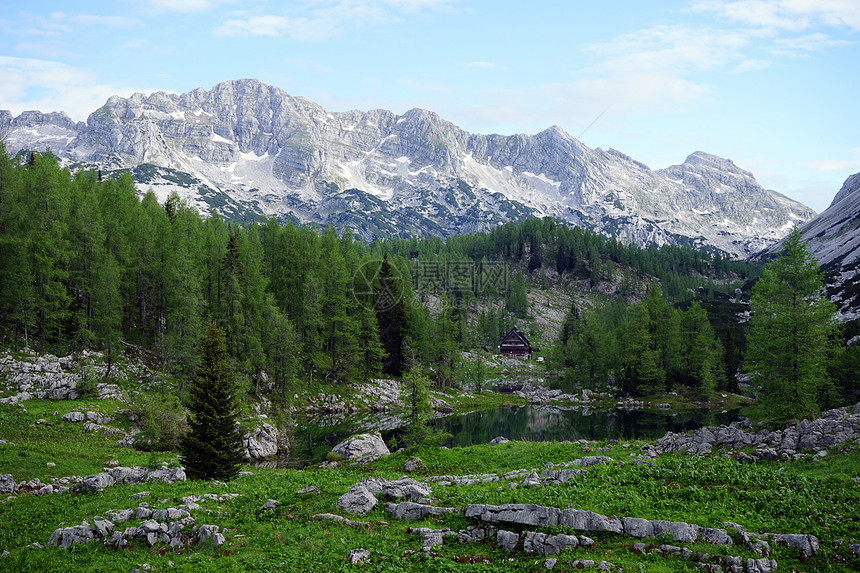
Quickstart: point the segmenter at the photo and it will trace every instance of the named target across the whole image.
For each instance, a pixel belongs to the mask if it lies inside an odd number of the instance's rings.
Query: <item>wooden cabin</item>
[[[532,356],[532,347],[527,337],[515,327],[504,336],[499,345],[499,351],[502,356],[509,356],[527,360],[531,360]]]

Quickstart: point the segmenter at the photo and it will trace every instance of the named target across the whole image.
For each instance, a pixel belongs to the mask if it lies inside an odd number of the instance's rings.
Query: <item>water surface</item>
[[[576,409],[530,406],[510,406],[448,416],[432,420],[431,427],[452,434],[449,446],[466,446],[487,443],[495,437],[502,436],[511,440],[540,441],[572,441],[580,439],[597,440],[616,439],[620,440],[637,439],[652,440],[662,437],[667,431],[683,432],[701,427],[727,424],[743,418],[739,410],[720,412],[703,410],[686,413],[675,413],[616,410],[591,411],[586,408]],[[350,436],[364,431],[379,430],[387,443],[402,432],[405,422],[403,418],[375,415],[353,420],[322,419],[303,421],[294,431],[289,461],[278,462],[280,466],[297,467],[320,463],[333,446]]]

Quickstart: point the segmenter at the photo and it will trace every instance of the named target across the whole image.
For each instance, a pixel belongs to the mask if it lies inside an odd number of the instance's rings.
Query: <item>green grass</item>
[[[251,473],[226,484],[194,482],[113,486],[98,494],[21,495],[0,504],[0,553],[0,571],[130,571],[147,562],[156,571],[498,571],[537,571],[545,558],[503,551],[491,543],[461,544],[447,539],[432,557],[411,553],[421,549],[422,537],[407,531],[412,527],[464,529],[471,521],[455,515],[408,522],[392,518],[379,503],[367,516],[349,517],[368,522],[366,527],[351,528],[338,523],[313,520],[316,513],[340,513],[335,502],[352,484],[369,475],[394,479],[404,474],[403,463],[417,454],[427,466],[414,475],[418,480],[428,476],[507,472],[569,461],[588,455],[607,454],[616,462],[597,466],[564,485],[509,488],[506,481],[460,486],[432,485],[437,505],[526,503],[591,510],[602,514],[688,522],[718,528],[723,520],[737,522],[753,532],[810,533],[820,538],[820,553],[804,564],[791,549],[773,548],[780,571],[860,571],[860,561],[848,558],[848,542],[860,539],[860,487],[852,479],[860,475],[860,454],[857,449],[833,450],[825,459],[742,464],[717,454],[703,458],[680,455],[660,456],[651,467],[627,464],[643,442],[625,444],[516,442],[493,446],[427,448],[396,453],[362,467],[344,463],[337,469],[308,468],[303,470],[244,468]],[[13,444],[0,446],[0,474],[11,473],[17,481],[97,473],[107,461],[117,459],[121,465],[142,465],[175,459],[176,452],[151,454],[117,446],[118,436],[83,432],[83,424],[61,422],[61,415],[72,410],[111,412],[122,404],[97,400],[54,401],[30,400],[22,407],[0,404],[1,437]],[[193,545],[179,550],[136,542],[120,551],[95,541],[67,550],[53,547],[30,549],[32,543],[45,544],[56,527],[76,525],[111,510],[137,507],[139,501],[128,496],[141,491],[152,492],[145,500],[154,508],[178,506],[185,495],[208,493],[239,493],[240,497],[221,503],[206,501],[193,513],[197,524],[215,524],[226,530],[227,545],[217,548]],[[595,545],[558,555],[561,563],[575,559],[607,560],[629,571],[700,571],[694,564],[675,557],[636,554],[632,545],[638,541],[655,548],[662,541],[593,533]],[[688,547],[715,555],[754,556],[742,546],[727,548],[694,543]],[[345,557],[354,547],[371,550],[371,562],[351,567]],[[281,502],[275,511],[259,511],[270,497]],[[321,494],[297,494],[298,489],[316,484]],[[111,426],[128,427],[118,415]],[[843,548],[833,549],[834,540],[845,539]],[[118,525],[118,529],[140,523],[133,521]]]

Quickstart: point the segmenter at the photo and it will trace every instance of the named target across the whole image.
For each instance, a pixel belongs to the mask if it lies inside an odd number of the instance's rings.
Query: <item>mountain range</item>
[[[0,111],[0,136],[10,154],[48,149],[69,166],[97,168],[107,173],[130,169],[141,191],[152,189],[163,201],[172,191],[196,205],[204,214],[216,211],[228,219],[246,220],[265,215],[289,221],[348,226],[367,240],[384,236],[445,235],[482,231],[501,223],[533,216],[553,216],[638,245],[682,244],[719,251],[741,259],[777,243],[796,224],[802,225],[816,216],[811,209],[757,183],[753,175],[726,159],[702,152],[691,153],[682,164],[655,170],[614,149],[591,149],[556,126],[533,135],[484,135],[468,133],[430,111],[415,108],[399,116],[387,110],[328,112],[316,103],[254,80],[235,80],[181,94],[155,93],[111,98],[83,122],[74,122],[64,113],[25,112],[14,118],[9,111]]]

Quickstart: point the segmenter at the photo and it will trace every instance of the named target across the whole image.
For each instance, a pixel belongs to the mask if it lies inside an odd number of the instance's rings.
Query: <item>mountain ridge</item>
[[[776,243],[793,226],[813,218],[814,211],[758,184],[753,175],[728,160],[702,152],[691,153],[683,164],[655,170],[617,150],[590,149],[555,125],[533,135],[470,134],[430,110],[416,108],[399,115],[387,110],[328,112],[318,104],[255,80],[233,80],[181,94],[155,93],[113,96],[84,122],[74,122],[62,113],[25,112],[16,118],[0,110],[0,136],[11,153],[49,148],[67,163],[108,170],[132,169],[141,190],[153,189],[163,199],[174,190],[208,214],[215,210],[232,219],[269,215],[288,220],[350,226],[366,239],[387,235],[449,234],[487,230],[497,224],[530,216],[552,216],[639,245],[672,243],[719,250],[741,259]]]

